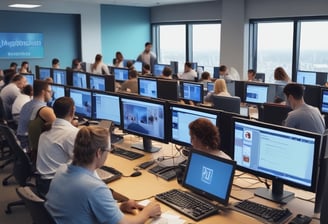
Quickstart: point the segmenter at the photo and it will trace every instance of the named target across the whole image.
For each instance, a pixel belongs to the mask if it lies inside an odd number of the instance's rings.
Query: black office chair
[[[7,126],[2,124],[0,124],[0,131],[4,136],[8,142],[9,147],[13,150],[14,156],[14,166],[12,174],[15,178],[16,182],[21,186],[33,186],[34,188],[34,185],[28,182],[31,178],[33,175],[33,167],[31,162],[29,158],[22,149],[14,132],[14,131]],[[18,201],[12,202],[7,205],[6,213],[9,214],[11,213],[11,207],[18,205],[24,205],[24,202],[22,200]]]
[[[239,114],[240,112],[240,105],[241,101],[240,97],[236,96],[223,96],[213,95],[212,99],[213,103],[213,108],[220,110],[224,110],[225,111]]]
[[[55,222],[51,215],[49,214],[48,210],[44,207],[45,200],[39,197],[34,193],[30,187],[26,186],[24,187],[19,187],[15,190],[19,196],[24,202],[27,208],[28,209],[33,221],[33,224],[54,224]]]

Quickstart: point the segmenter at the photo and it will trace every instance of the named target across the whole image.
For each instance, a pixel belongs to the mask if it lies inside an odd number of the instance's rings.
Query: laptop
[[[233,181],[236,164],[236,162],[212,155],[194,149],[189,153],[188,161],[184,177],[182,183],[183,187],[190,191],[184,191],[173,189],[155,196],[156,199],[169,206],[181,213],[197,221],[213,214],[217,214],[218,206],[211,202],[215,201],[227,206],[228,204]],[[181,200],[190,199],[200,201],[206,203],[208,205],[202,207],[214,207],[204,211],[203,210],[200,215],[197,207],[190,207],[188,203],[187,208],[186,205],[181,205]],[[198,202],[194,204],[199,204]]]

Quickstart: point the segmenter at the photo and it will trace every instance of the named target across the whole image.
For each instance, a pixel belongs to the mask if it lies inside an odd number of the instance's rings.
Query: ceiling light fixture
[[[12,5],[8,5],[8,7],[17,8],[34,8],[41,7],[41,5],[37,4],[10,4]]]

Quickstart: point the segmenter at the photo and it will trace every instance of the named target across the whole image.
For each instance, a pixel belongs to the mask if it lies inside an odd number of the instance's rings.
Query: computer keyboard
[[[261,220],[262,222],[272,224],[281,224],[285,222],[292,214],[288,209],[282,209],[269,207],[258,203],[247,200],[245,200],[235,204],[234,206],[236,210],[241,212],[245,214]]]
[[[176,171],[176,167],[174,166],[170,166],[166,167],[164,166],[156,165],[148,170],[149,172],[158,176],[168,181],[172,180],[173,179],[177,176]]]
[[[144,156],[143,154],[131,151],[121,148],[120,148],[116,146],[114,146],[112,152],[115,155],[120,156],[127,159],[132,160],[140,158],[140,157]]]
[[[218,213],[218,207],[214,205],[209,201],[200,198],[188,192],[182,191],[177,189],[173,189],[166,192],[156,195],[155,198],[159,201],[171,207],[181,213],[197,221],[214,214]]]

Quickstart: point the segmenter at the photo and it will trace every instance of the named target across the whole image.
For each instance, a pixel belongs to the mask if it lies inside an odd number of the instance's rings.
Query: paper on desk
[[[180,218],[180,217],[176,215],[170,214],[167,212],[163,213],[159,218],[154,219],[151,223],[152,224],[181,224],[185,223],[185,220],[181,219]]]

